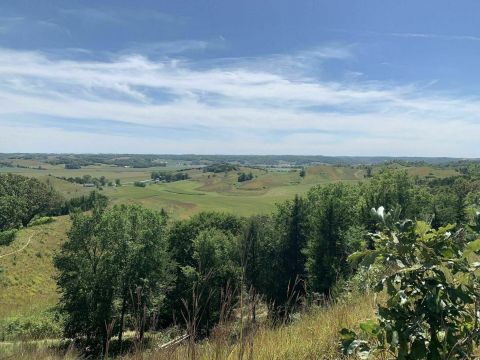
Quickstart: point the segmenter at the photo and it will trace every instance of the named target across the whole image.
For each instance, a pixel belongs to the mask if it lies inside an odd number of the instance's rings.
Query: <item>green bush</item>
[[[19,315],[0,320],[0,341],[30,340],[35,339],[57,338],[62,336],[63,326],[63,322],[58,313],[52,310],[48,310],[26,316]]]
[[[35,219],[32,220],[29,224],[29,226],[36,226],[44,224],[47,224],[52,222],[56,220],[52,217],[46,216],[42,217],[39,217]]]
[[[17,230],[13,229],[14,230],[9,230],[1,232],[0,233],[0,246],[7,246],[11,244],[14,240],[15,239]]]
[[[414,222],[410,220],[398,220],[400,211],[384,214],[382,210],[376,212],[381,219],[379,225],[383,230],[371,235],[376,249],[365,252],[365,265],[373,261],[381,263],[390,271],[375,287],[375,293],[385,292],[387,301],[378,305],[377,319],[371,319],[361,323],[360,328],[365,336],[359,336],[351,329],[342,329],[341,335],[343,352],[347,355],[357,354],[363,359],[376,357],[385,358],[388,354],[399,360],[416,359],[471,359],[475,348],[479,342],[479,330],[477,314],[479,282],[475,271],[480,267],[479,261],[471,263],[465,253],[466,249],[479,256],[480,248],[478,242],[468,242],[465,230],[461,229],[454,231],[455,226],[449,225],[435,230],[424,222]]]

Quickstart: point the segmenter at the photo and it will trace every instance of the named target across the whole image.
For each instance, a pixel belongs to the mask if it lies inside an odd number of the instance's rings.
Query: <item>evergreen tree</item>
[[[339,183],[312,189],[308,195],[309,208],[311,212],[311,221],[312,227],[307,248],[305,252],[307,256],[306,265],[308,274],[309,284],[313,290],[324,294],[328,296],[337,279],[346,274],[348,270],[346,259],[348,255],[348,239],[349,229],[358,226],[358,193],[354,187]]]

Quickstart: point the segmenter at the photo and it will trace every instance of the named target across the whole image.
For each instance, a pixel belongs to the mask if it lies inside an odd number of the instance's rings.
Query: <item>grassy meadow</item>
[[[69,216],[56,217],[54,222],[20,230],[17,234],[15,241],[9,246],[0,246],[0,266],[3,270],[0,279],[0,319],[11,316],[30,314],[40,310],[44,310],[55,305],[58,299],[54,277],[54,267],[52,261],[54,253],[66,237],[66,232],[69,226]]]

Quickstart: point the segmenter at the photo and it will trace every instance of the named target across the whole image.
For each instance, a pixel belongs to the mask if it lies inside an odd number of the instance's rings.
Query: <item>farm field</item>
[[[153,171],[184,171],[177,167],[129,168],[101,165],[89,166],[71,170],[47,164],[31,163],[36,166],[49,169],[0,167],[0,172],[10,172],[35,177],[50,184],[68,199],[88,194],[92,189],[60,179],[62,177],[80,177],[87,175],[98,178],[103,176],[112,181],[120,179],[122,186],[118,187],[105,186],[101,192],[109,197],[112,204],[139,204],[152,209],[164,209],[172,218],[185,218],[202,211],[222,211],[244,216],[267,213],[273,210],[276,203],[292,198],[297,194],[304,194],[313,186],[336,181],[356,182],[365,180],[365,169],[346,166],[319,165],[306,168],[306,177],[300,177],[298,169],[264,169],[241,167],[237,170],[219,173],[205,173],[200,169],[186,169],[190,179],[168,183],[158,183],[148,182],[145,187],[134,187],[135,181],[149,181]],[[430,166],[404,167],[410,175],[441,177],[455,175],[456,171],[452,169]],[[251,180],[238,183],[239,172],[252,173],[255,177]]]

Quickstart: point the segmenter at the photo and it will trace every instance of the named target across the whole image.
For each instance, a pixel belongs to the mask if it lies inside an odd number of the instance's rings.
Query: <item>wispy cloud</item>
[[[480,41],[480,36],[468,35],[454,35],[444,34],[424,33],[390,33],[388,34],[395,37],[414,38],[434,39],[445,40],[476,41]]]
[[[73,142],[62,151],[182,152],[362,154],[480,156],[480,151],[474,147],[480,134],[479,114],[480,98],[436,93],[416,84],[394,85],[357,79],[353,82],[329,82],[309,75],[312,67],[333,59],[341,60],[353,56],[351,46],[330,45],[284,55],[274,55],[252,59],[238,58],[200,63],[177,59],[153,60],[138,54],[122,54],[105,61],[83,61],[54,58],[38,52],[25,52],[6,49],[0,50],[0,151],[34,151],[26,145],[31,140],[30,146],[46,150],[61,151],[48,140],[58,135]],[[174,128],[178,130],[160,142],[143,138],[137,133],[104,133],[105,126],[140,126],[159,129]],[[53,124],[31,130],[26,120],[37,117],[61,119],[72,123],[71,127]],[[94,121],[101,121],[102,131],[95,131]],[[180,143],[185,135],[189,131],[188,144]],[[21,136],[22,146],[13,142]],[[192,129],[202,129],[196,136]],[[90,147],[81,150],[82,142]],[[213,134],[215,141],[206,134]],[[283,71],[275,71],[279,65]],[[88,126],[80,126],[83,120]]]
[[[29,29],[33,31],[45,31],[56,32],[64,34],[71,36],[71,33],[69,29],[49,19],[29,19],[25,17],[15,16],[0,16],[0,34],[9,34],[14,35],[20,32],[25,31]]]

